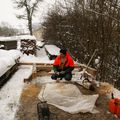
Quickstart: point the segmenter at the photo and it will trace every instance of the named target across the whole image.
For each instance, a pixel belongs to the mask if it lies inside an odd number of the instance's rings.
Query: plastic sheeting
[[[73,114],[81,112],[85,113],[88,112],[94,113],[93,112],[95,105],[95,103],[98,97],[98,94],[94,95],[83,95],[80,91],[76,86],[72,84],[60,83],[50,83],[52,84],[47,84],[44,86],[43,87],[39,95],[38,96],[40,100],[46,100],[48,103],[49,104],[53,105],[59,108],[60,109],[61,109],[72,114]]]

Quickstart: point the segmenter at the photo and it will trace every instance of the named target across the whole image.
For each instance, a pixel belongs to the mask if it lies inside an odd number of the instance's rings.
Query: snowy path
[[[53,60],[49,60],[48,56],[47,56],[44,48],[39,49],[41,50],[37,50],[37,57],[33,55],[29,55],[29,56],[25,54],[21,57],[20,62],[24,62],[23,63],[25,62],[30,63],[30,62],[37,63],[53,63]]]
[[[32,66],[20,66],[19,70],[15,73],[9,81],[4,85],[2,89],[0,89],[0,120],[16,120],[15,116],[16,112],[18,109],[19,105],[19,101],[22,91],[24,87],[24,83],[23,82],[24,78],[28,78],[31,75],[32,71]],[[46,63],[53,63],[53,61],[50,61],[47,55],[46,54],[45,49],[43,48],[39,49],[41,50],[37,50],[37,57],[36,57],[32,55],[26,56],[28,55],[23,55],[20,60],[22,61],[20,62],[29,62]]]
[[[17,110],[18,110],[19,105],[19,101],[23,87],[24,87],[24,83],[23,82],[24,78],[28,78],[31,74],[32,72],[32,68],[30,65],[29,67],[27,66],[28,67],[22,66],[21,65],[19,69],[12,77],[4,86],[0,91],[0,120],[15,120],[15,117],[14,119]]]

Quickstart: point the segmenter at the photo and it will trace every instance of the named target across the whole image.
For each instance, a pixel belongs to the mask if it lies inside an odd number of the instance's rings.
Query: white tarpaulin
[[[38,97],[39,97],[40,100],[43,100],[43,97],[48,103],[49,104],[53,105],[67,112],[72,113],[72,114],[81,112],[86,113],[84,112],[89,112],[93,113],[93,112],[95,105],[96,100],[98,97],[98,95],[83,95],[76,86],[72,84],[60,83],[50,83],[52,84],[47,84],[44,86],[43,87]]]

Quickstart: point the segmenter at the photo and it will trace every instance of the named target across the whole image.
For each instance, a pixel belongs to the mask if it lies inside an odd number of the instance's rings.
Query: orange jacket
[[[66,68],[69,67],[74,67],[74,63],[71,57],[67,51],[66,56],[65,66]],[[60,55],[58,56],[57,57],[55,60],[53,65],[56,66],[60,66],[61,60]]]

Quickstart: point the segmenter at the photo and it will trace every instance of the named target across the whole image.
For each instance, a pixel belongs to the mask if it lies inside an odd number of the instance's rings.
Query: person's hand
[[[55,71],[54,73],[57,75],[59,75],[59,72]]]
[[[61,71],[60,74],[65,74],[65,71]]]

